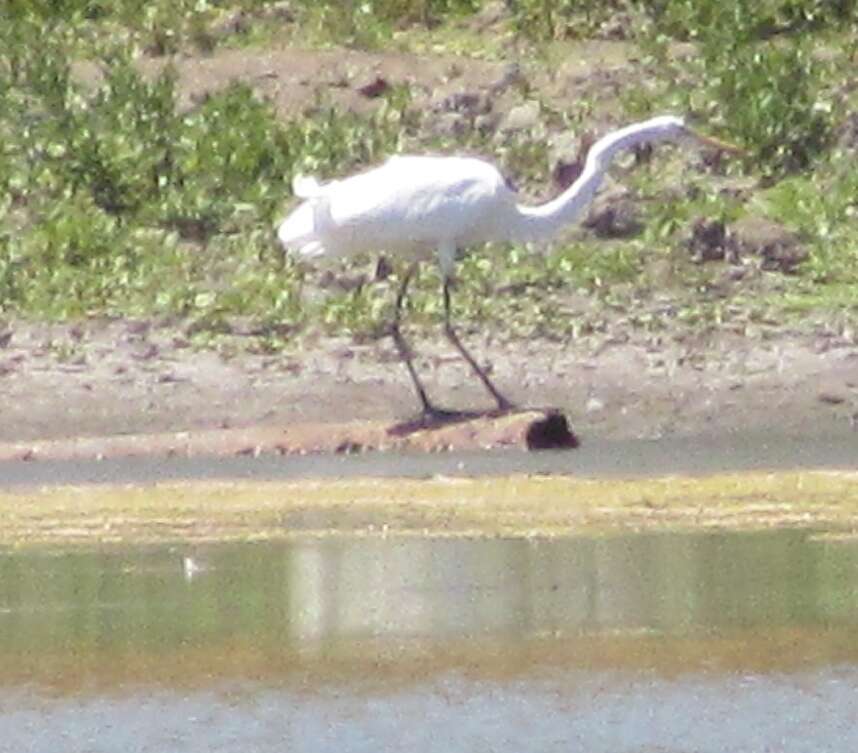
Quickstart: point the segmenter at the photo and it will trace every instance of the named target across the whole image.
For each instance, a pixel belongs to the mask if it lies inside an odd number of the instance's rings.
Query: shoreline
[[[269,541],[336,536],[501,537],[552,538],[556,537],[667,531],[756,530],[784,527],[809,528],[835,539],[858,537],[858,471],[854,471],[750,472],[694,477],[671,476],[639,480],[619,479],[604,480],[520,475],[469,479],[462,478],[263,481],[168,481],[142,486],[122,484],[62,486],[0,491],[0,548],[15,548],[45,546],[112,546]]]

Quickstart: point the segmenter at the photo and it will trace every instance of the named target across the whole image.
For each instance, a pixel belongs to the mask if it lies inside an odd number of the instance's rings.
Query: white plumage
[[[296,177],[293,187],[295,194],[306,200],[279,226],[278,237],[283,246],[304,258],[342,257],[365,251],[391,251],[413,260],[424,259],[442,247],[462,247],[505,238],[503,217],[515,209],[515,194],[508,188],[499,172],[490,164],[478,159],[461,157],[394,156],[380,166],[344,179],[320,185],[314,178]]]
[[[576,220],[592,199],[613,156],[622,149],[647,141],[676,140],[691,137],[722,149],[735,150],[732,146],[696,133],[676,116],[660,116],[622,128],[601,138],[590,149],[581,176],[555,200],[536,206],[518,205],[515,194],[495,167],[481,159],[449,156],[394,156],[379,166],[340,180],[320,184],[315,178],[299,176],[293,180],[293,193],[304,201],[278,226],[278,238],[288,253],[306,259],[339,258],[366,251],[385,251],[415,262],[437,254],[444,282],[445,332],[473,368],[502,409],[510,406],[459,342],[449,322],[450,283],[457,249],[486,242],[548,240],[561,228]],[[404,278],[397,300],[396,315],[391,332],[410,372],[426,414],[436,416],[443,413],[431,405],[417,377],[398,327],[401,307],[413,266]]]

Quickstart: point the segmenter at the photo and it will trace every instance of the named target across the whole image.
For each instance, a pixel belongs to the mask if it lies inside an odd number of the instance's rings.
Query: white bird
[[[515,193],[494,165],[476,158],[448,156],[393,156],[380,166],[341,180],[322,183],[311,177],[295,176],[292,192],[304,201],[280,223],[277,237],[288,253],[301,259],[340,258],[367,251],[386,251],[411,260],[399,288],[390,333],[410,375],[426,418],[437,419],[459,414],[437,408],[430,400],[414,368],[408,347],[399,329],[403,300],[418,263],[436,254],[443,280],[444,332],[494,398],[501,412],[514,407],[498,390],[461,343],[450,321],[450,292],[457,250],[471,245],[505,241],[521,242],[550,240],[561,228],[577,220],[596,192],[615,153],[644,142],[694,140],[726,151],[741,151],[733,146],[696,132],[677,116],[659,116],[621,128],[597,140],[590,149],[579,178],[557,198],[539,206],[518,205]]]

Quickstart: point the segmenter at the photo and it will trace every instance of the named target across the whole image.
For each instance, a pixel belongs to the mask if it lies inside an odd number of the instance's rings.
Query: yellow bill
[[[747,151],[736,145],[711,136],[706,135],[699,132],[692,128],[686,126],[687,130],[697,139],[705,145],[731,153],[739,155],[747,155]]]

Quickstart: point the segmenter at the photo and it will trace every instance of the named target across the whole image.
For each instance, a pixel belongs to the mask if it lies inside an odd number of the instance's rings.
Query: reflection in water
[[[843,574],[858,573],[858,556],[848,548],[830,549],[806,544],[803,533],[787,532],[774,534],[681,536],[660,535],[555,541],[503,540],[464,542],[454,540],[342,541],[329,539],[295,547],[288,562],[291,636],[303,643],[361,636],[458,636],[485,633],[513,637],[577,632],[657,630],[674,634],[700,628],[816,623],[834,616],[851,619],[858,615],[851,578],[842,581]]]
[[[158,735],[191,719],[208,720],[185,746],[178,733],[149,750],[212,750],[243,738],[255,722],[278,733],[263,738],[256,750],[282,750],[284,724],[309,743],[295,750],[382,750],[379,740],[402,739],[389,749],[473,750],[478,740],[543,740],[538,746],[487,745],[490,750],[525,749],[586,737],[588,750],[640,750],[617,741],[688,750],[739,750],[722,725],[757,737],[766,714],[782,723],[815,704],[827,710],[835,728],[836,710],[857,712],[858,545],[812,539],[802,530],[749,534],[658,534],[558,540],[498,540],[339,538],[268,544],[222,545],[187,553],[161,549],[0,555],[0,740],[16,731],[22,743],[9,750],[57,750],[51,730],[124,729],[158,720]],[[836,750],[857,749],[851,741],[856,724],[838,733]],[[741,725],[734,716],[750,713],[737,698],[753,704],[755,724]],[[101,750],[127,748],[128,739],[108,737]],[[79,701],[47,700],[47,692],[85,696]],[[793,751],[799,739],[775,724],[770,733],[788,737]],[[668,734],[652,736],[652,719],[662,718]],[[681,718],[699,720],[675,739]],[[819,710],[817,729],[832,734]],[[764,749],[769,732],[747,749]],[[457,723],[465,732],[448,740]]]
[[[847,544],[809,541],[804,531],[783,531],[774,533],[686,535],[666,534],[556,540],[500,540],[333,538],[290,543],[219,546],[203,552],[181,555],[166,549],[22,554],[0,556],[0,679],[23,675],[55,681],[58,668],[85,662],[88,672],[116,672],[124,655],[138,673],[142,662],[157,670],[160,657],[194,654],[255,653],[267,660],[304,657],[303,672],[312,656],[363,657],[370,646],[395,657],[411,648],[454,646],[475,655],[488,646],[501,646],[506,654],[522,646],[552,648],[594,646],[603,655],[605,643],[643,647],[649,656],[665,640],[673,647],[735,636],[795,639],[799,633],[831,644],[858,622],[858,548]]]

